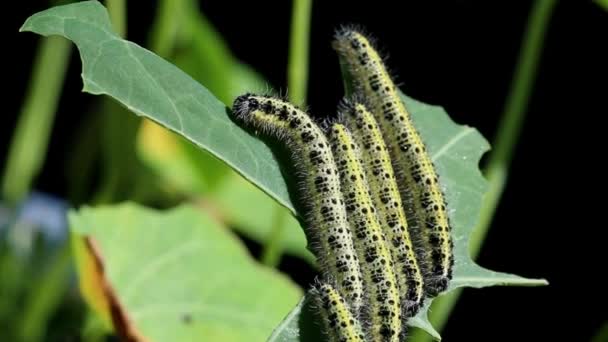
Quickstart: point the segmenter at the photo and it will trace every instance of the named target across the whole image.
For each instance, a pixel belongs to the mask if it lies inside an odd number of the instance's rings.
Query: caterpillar
[[[402,319],[400,302],[396,279],[393,269],[393,261],[383,233],[376,215],[376,211],[371,199],[366,178],[360,158],[360,152],[351,135],[344,125],[335,122],[326,126],[329,140],[339,172],[348,218],[354,237],[354,244],[360,261],[364,287],[366,291],[364,315],[369,319],[369,326],[365,328],[373,341],[398,341],[402,332]]]
[[[304,219],[316,242],[313,246],[322,270],[336,279],[337,289],[350,305],[354,312],[358,312],[363,299],[363,286],[358,258],[353,246],[352,237],[348,223],[337,168],[327,139],[321,130],[305,112],[282,100],[270,97],[245,94],[234,100],[233,111],[236,121],[267,136],[276,138],[285,145],[290,152],[300,175],[300,187],[305,190],[301,195],[307,208]]]
[[[362,342],[366,341],[365,336],[362,331],[360,324],[358,320],[349,309],[344,299],[334,287],[328,283],[321,283],[311,291],[323,318],[326,333],[331,341],[338,342]]]
[[[407,222],[388,151],[381,132],[375,119],[360,100],[343,101],[339,109],[340,121],[344,123],[352,134],[361,151],[361,158],[372,197],[373,203],[378,213],[378,219],[389,244],[397,278],[404,317],[412,317],[417,313],[424,298],[423,280],[410,237]]]
[[[412,121],[410,115],[398,95],[396,87],[388,73],[379,55],[364,35],[352,29],[342,29],[336,35],[333,46],[340,56],[357,91],[369,102],[371,110],[381,127],[387,144],[394,168],[401,180],[399,184],[402,197],[408,200],[408,218],[412,217],[419,261],[424,268],[425,291],[428,296],[435,296],[446,289],[452,277],[453,259],[453,244],[450,225],[445,201],[434,166],[423,142]]]

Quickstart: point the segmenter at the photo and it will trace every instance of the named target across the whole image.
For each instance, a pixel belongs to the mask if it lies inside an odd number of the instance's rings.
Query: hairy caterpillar
[[[369,318],[370,325],[367,329],[372,341],[398,341],[402,331],[402,319],[400,302],[396,279],[393,269],[392,258],[383,233],[376,215],[376,211],[371,199],[368,186],[357,146],[350,133],[345,126],[339,123],[333,123],[327,130],[329,139],[340,176],[341,186],[345,201],[348,218],[354,237],[354,243],[359,259],[362,264],[361,268],[366,295],[366,306],[363,313]]]
[[[430,296],[434,296],[446,289],[452,276],[453,258],[453,245],[447,210],[436,172],[423,142],[398,94],[397,90],[376,50],[372,47],[368,39],[357,31],[346,29],[337,33],[333,44],[345,64],[357,91],[364,96],[369,103],[371,110],[382,128],[395,170],[403,181],[399,185],[403,197],[411,201],[412,213],[415,223],[419,256],[419,262],[425,267],[425,291]]]
[[[320,309],[325,325],[326,332],[331,341],[338,342],[364,342],[365,338],[359,322],[349,309],[345,302],[344,298],[336,291],[334,287],[327,283],[322,283],[313,289],[312,293]]]
[[[337,168],[327,140],[320,128],[315,124],[307,114],[287,102],[271,97],[246,94],[238,97],[234,102],[233,109],[237,121],[266,135],[275,137],[287,146],[302,177],[301,186],[305,190],[303,203],[308,204],[305,219],[309,229],[315,234],[314,238],[318,244],[316,252],[321,268],[336,279],[338,290],[350,304],[354,312],[358,311],[362,303],[363,289],[359,263],[348,224]]]
[[[352,134],[361,152],[361,158],[378,218],[389,244],[400,291],[400,297],[406,318],[411,317],[417,313],[424,298],[423,280],[410,237],[404,210],[389,154],[381,132],[375,119],[363,103],[355,101],[343,101],[338,114]]]

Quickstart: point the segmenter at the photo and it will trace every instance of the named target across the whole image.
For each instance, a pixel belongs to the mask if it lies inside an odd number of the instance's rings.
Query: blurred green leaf
[[[277,215],[277,209],[282,212],[283,217],[280,223],[283,228],[277,244],[287,252],[303,259],[314,265],[315,259],[311,252],[306,248],[306,237],[297,219],[285,208],[279,207],[275,201],[253,185],[238,175],[234,174],[224,180],[217,190],[210,194],[209,199],[216,205],[221,217],[225,218],[228,223],[234,226],[247,237],[256,241],[267,241],[273,233],[273,215]]]
[[[83,61],[85,90],[96,94],[107,94],[119,100],[136,113],[146,116],[179,133],[224,161],[283,205],[295,212],[277,162],[267,146],[235,125],[228,116],[228,110],[210,93],[176,68],[149,52],[131,43],[120,39],[110,31],[106,13],[102,6],[95,2],[86,2],[75,5],[51,9],[33,16],[25,24],[23,29],[45,34],[61,34],[74,41],[80,49]],[[488,144],[474,128],[454,124],[442,108],[429,105],[404,97],[406,103],[436,165],[444,186],[454,230],[455,256],[454,278],[450,285],[449,291],[463,286],[476,287],[499,285],[544,285],[547,281],[522,278],[514,275],[489,271],[476,265],[469,256],[467,247],[469,236],[478,219],[482,198],[486,190],[486,183],[478,168],[479,159],[488,148]],[[426,317],[419,316],[420,322],[430,330]]]
[[[145,337],[152,341],[264,341],[283,317],[297,302],[301,295],[300,289],[280,273],[255,263],[239,240],[197,208],[186,206],[161,212],[131,204],[94,208],[86,208],[69,213],[71,229],[75,239],[87,238],[95,248],[87,250],[101,265],[101,277],[111,288],[114,298],[107,297],[108,291],[102,293],[103,299],[115,307],[120,306],[129,321],[131,334]],[[80,261],[79,271],[81,275],[91,271]],[[110,314],[114,321],[124,319],[114,311]],[[81,260],[84,253],[75,253]],[[93,278],[86,278],[90,281],[100,281]]]

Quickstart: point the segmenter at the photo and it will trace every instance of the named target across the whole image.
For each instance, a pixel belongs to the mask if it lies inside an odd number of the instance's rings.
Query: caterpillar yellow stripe
[[[415,220],[416,241],[419,253],[419,262],[425,267],[425,291],[430,296],[434,296],[446,289],[452,276],[453,258],[453,245],[448,215],[445,201],[434,166],[422,140],[414,125],[410,116],[399,96],[396,88],[379,55],[365,36],[354,30],[346,29],[337,33],[334,46],[343,61],[356,89],[370,103],[370,109],[379,123],[382,130],[397,174],[403,181],[398,184],[403,198],[411,201],[412,210],[408,212]]]
[[[372,202],[358,147],[346,127],[339,123],[333,123],[328,129],[328,136],[339,172],[348,218],[354,238],[354,244],[360,261],[366,298],[363,313],[368,320],[369,325],[366,330],[371,341],[399,341],[402,331],[402,316],[400,299],[391,255],[377,217],[375,208]]]
[[[424,281],[416,257],[408,229],[407,221],[389,154],[381,132],[375,119],[364,104],[356,101],[344,101],[339,111],[339,116],[352,134],[361,151],[361,158],[378,218],[389,245],[400,292],[400,297],[405,316],[412,317],[417,313],[424,299]]]
[[[312,292],[320,310],[324,322],[326,334],[332,342],[365,342],[366,340],[361,328],[360,322],[350,310],[344,299],[334,287],[327,283],[320,283]]]
[[[245,94],[237,98],[233,105],[233,112],[237,121],[254,130],[277,139],[290,151],[300,177],[302,202],[307,208],[304,218],[315,242],[311,244],[315,249],[321,269],[335,279],[338,290],[356,313],[362,304],[363,291],[362,281],[358,258],[353,246],[352,237],[346,216],[344,201],[340,188],[340,182],[336,165],[327,139],[321,130],[305,112],[282,100],[270,97]]]

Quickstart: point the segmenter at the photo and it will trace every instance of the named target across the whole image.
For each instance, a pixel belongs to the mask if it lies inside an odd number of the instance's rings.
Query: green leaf
[[[45,35],[61,35],[73,41],[78,47],[83,64],[84,92],[109,95],[137,114],[149,118],[178,133],[225,162],[288,208],[294,209],[275,158],[267,146],[232,122],[228,115],[229,109],[206,89],[173,65],[134,43],[121,39],[112,31],[107,13],[104,7],[97,1],[87,1],[69,5],[55,7],[31,16],[22,26],[21,31],[30,31]]]
[[[109,302],[115,299],[126,314],[131,330],[151,341],[264,341],[283,317],[297,302],[301,295],[301,290],[283,275],[254,261],[242,243],[227,230],[194,207],[184,206],[164,212],[156,211],[132,204],[83,209],[69,213],[70,226],[75,242],[84,236],[95,242],[95,249],[102,264],[102,280],[108,283],[115,295],[114,299],[103,294],[98,300]],[[84,259],[87,255],[77,251],[82,290],[95,285],[86,282],[100,282],[100,278],[86,277],[92,272]],[[110,315],[115,319],[121,319],[114,310]]]
[[[205,89],[173,66],[138,46],[120,39],[110,31],[105,10],[96,2],[87,2],[69,6],[55,8],[35,15],[27,21],[22,29],[34,31],[44,35],[61,34],[74,41],[79,48],[83,61],[85,90],[97,94],[110,94],[136,113],[149,117],[185,137],[224,161],[283,205],[295,213],[277,163],[269,149],[261,142],[234,125],[228,116],[226,108]],[[509,274],[489,271],[476,265],[469,256],[467,246],[469,236],[478,218],[482,199],[486,189],[486,183],[478,168],[479,159],[489,147],[486,141],[474,128],[454,124],[442,108],[425,104],[404,96],[404,100],[434,160],[444,186],[454,230],[455,256],[454,278],[448,291],[464,286],[477,287],[500,285],[544,285],[547,281],[527,279]],[[434,334],[423,311],[411,322]],[[284,337],[279,329],[274,335]]]

